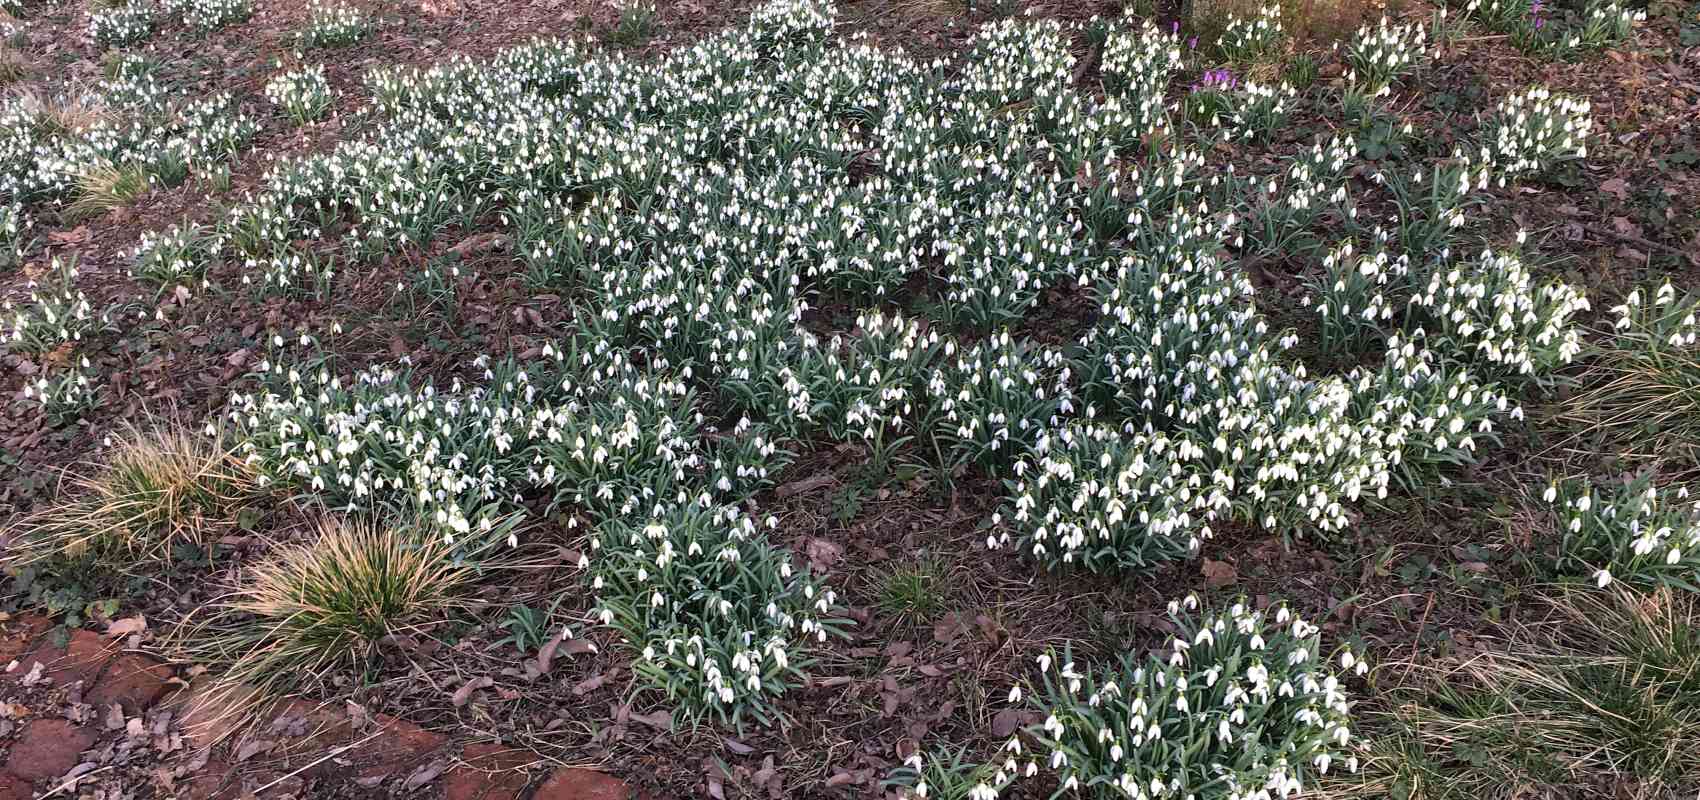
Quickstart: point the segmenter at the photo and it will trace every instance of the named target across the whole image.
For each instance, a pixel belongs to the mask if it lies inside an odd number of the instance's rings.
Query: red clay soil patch
[[[443,780],[445,800],[496,800],[518,796],[526,786],[527,778],[523,768],[535,759],[535,753],[498,744],[480,743],[467,746],[460,757],[464,763],[446,773]]]
[[[11,676],[11,672],[6,672],[6,666],[30,650],[31,644],[52,626],[47,620],[37,617],[27,617],[6,623],[6,627],[0,631],[0,678]]]
[[[0,800],[22,800],[52,788],[126,741],[177,728],[186,747],[166,749],[177,768],[153,768],[154,795],[210,800],[258,795],[268,797],[345,795],[335,789],[346,785],[360,796],[442,796],[449,800],[519,800],[532,780],[528,768],[543,761],[534,751],[487,742],[464,745],[403,719],[302,700],[288,700],[250,726],[238,728],[229,707],[203,702],[212,686],[204,679],[177,691],[171,665],[139,651],[117,652],[118,645],[89,631],[75,630],[62,648],[51,643],[49,619],[27,616],[0,622],[0,654],[12,668],[0,682],[0,699],[14,718],[0,732],[0,752],[6,755],[0,774]],[[538,800],[629,800],[635,792],[615,776],[584,768],[564,768],[548,776],[532,796]]]
[[[580,768],[568,768],[557,772],[536,791],[531,800],[630,800],[631,791],[623,782],[604,773]]]
[[[37,635],[29,638],[35,639],[35,647],[17,660],[17,664],[3,674],[6,679],[33,683],[45,679],[57,686],[67,686],[80,682],[87,688],[92,684],[114,652],[114,648],[93,632],[80,630],[73,633],[64,646],[60,646]],[[26,617],[18,628],[20,638],[34,627],[38,632],[46,629],[47,625],[38,625]]]
[[[30,784],[8,773],[0,772],[0,800],[31,800],[34,794]]]
[[[117,703],[125,714],[134,716],[151,707],[166,694],[173,672],[170,666],[138,653],[123,653],[112,660],[96,684],[84,694],[85,701],[101,709]]]
[[[28,722],[21,735],[11,745],[5,768],[6,772],[25,782],[32,782],[52,779],[63,775],[80,762],[82,753],[94,744],[95,736],[86,729],[61,719],[36,719]]]

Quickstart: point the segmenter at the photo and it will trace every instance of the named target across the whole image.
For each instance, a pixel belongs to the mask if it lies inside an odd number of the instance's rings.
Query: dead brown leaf
[[[949,644],[957,639],[962,632],[966,631],[967,627],[955,612],[949,612],[933,626],[933,636],[936,641],[943,644]]]
[[[81,225],[69,231],[56,231],[49,233],[48,237],[51,243],[62,246],[77,244],[87,241],[90,237],[91,233],[87,225]]]
[[[572,691],[575,696],[582,696],[601,687],[605,680],[604,675],[598,674],[578,683],[573,686]]]
[[[663,710],[645,714],[631,714],[630,719],[661,731],[671,730],[672,724],[671,713]]]
[[[836,479],[830,472],[822,472],[809,477],[786,483],[775,489],[775,496],[780,499],[787,499],[793,496],[828,487],[836,483]]]
[[[806,541],[806,553],[811,566],[816,572],[825,573],[843,557],[844,549],[842,545],[820,537],[809,537]]]
[[[147,623],[144,615],[139,614],[135,616],[112,621],[106,627],[105,635],[110,638],[118,638],[134,634],[138,634],[147,630]]]
[[[1021,716],[1016,709],[1003,709],[993,716],[991,730],[994,738],[1003,739],[1009,737],[1020,727]]]
[[[487,675],[469,679],[458,689],[454,693],[452,697],[452,704],[456,707],[463,707],[469,702],[473,693],[479,689],[488,688],[494,684],[493,678]]]
[[[1224,561],[1217,561],[1206,558],[1202,560],[1201,572],[1208,586],[1218,588],[1233,585],[1238,582],[1237,572],[1233,565]]]

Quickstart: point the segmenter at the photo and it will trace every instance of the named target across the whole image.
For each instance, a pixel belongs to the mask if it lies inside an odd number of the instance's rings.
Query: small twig
[[[293,777],[351,749],[361,746],[377,737],[383,730],[381,729],[370,734],[362,740],[338,746],[333,748],[317,759],[256,789],[251,795],[258,797],[262,795],[265,791]]]
[[[1699,266],[1700,262],[1695,254],[1676,247],[1649,240],[1643,237],[1597,226],[1584,224],[1584,230],[1600,236],[1612,237],[1686,259]]]
[[[60,784],[41,796],[41,800],[54,796],[60,792],[76,785],[85,779],[91,776],[114,768],[115,765],[107,765],[89,771],[73,777]]]
[[[1426,625],[1435,603],[1436,598],[1434,593],[1430,592],[1427,596],[1427,602],[1416,633],[1413,639],[1412,652],[1402,681],[1408,680],[1410,671],[1414,668],[1421,643],[1421,636],[1426,629]]]

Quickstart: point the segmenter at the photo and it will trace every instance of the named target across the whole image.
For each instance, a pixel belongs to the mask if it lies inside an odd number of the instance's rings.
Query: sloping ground
[[[999,765],[1012,734],[1044,756],[1010,796],[1041,796],[1099,763],[1043,723],[1065,704],[1040,686],[1068,655],[1101,671],[1191,628],[1162,614],[1171,598],[1270,610],[1283,599],[1316,627],[1299,647],[1339,665],[1339,646],[1388,667],[1369,682],[1337,669],[1365,711],[1386,703],[1415,667],[1484,652],[1544,580],[1692,581],[1691,516],[1629,511],[1587,516],[1588,537],[1558,536],[1585,487],[1542,501],[1549,473],[1600,481],[1648,468],[1671,499],[1693,465],[1595,434],[1566,383],[1588,388],[1597,345],[1644,333],[1681,355],[1693,323],[1608,310],[1637,285],[1652,306],[1659,275],[1689,288],[1700,241],[1691,121],[1700,110],[1692,10],[1660,9],[1621,40],[1559,58],[1479,18],[1465,30],[1367,29],[1350,56],[1230,27],[1217,50],[1207,16],[1089,26],[1090,9],[1041,7],[1027,24],[999,22],[1010,8],[848,3],[827,23],[806,5],[761,11],[669,3],[652,16],[609,6],[468,4],[366,8],[374,28],[350,47],[294,51],[307,9],[270,3],[209,34],[162,6],[152,35],[129,47],[158,63],[117,61],[86,34],[91,8],[28,6],[14,42],[27,83],[80,132],[65,90],[101,80],[106,118],[170,119],[167,133],[119,149],[154,185],[118,203],[109,184],[12,191],[33,223],[9,295],[20,307],[74,255],[90,319],[75,337],[39,325],[7,349],[6,494],[14,605],[46,609],[75,629],[147,617],[129,647],[171,654],[179,681],[207,683],[252,667],[215,643],[288,633],[229,599],[287,552],[326,552],[319,516],[376,513],[477,566],[442,607],[347,648],[359,658],[251,673],[304,696],[220,744],[150,697],[110,712],[114,659],[82,676],[28,663],[54,641],[33,615],[8,623],[21,662],[5,682],[12,760],[49,736],[68,767],[10,773],[44,791],[79,768],[83,787],[164,795],[197,787],[315,796],[413,795],[475,785],[454,758],[550,762],[502,791],[617,793],[587,763],[655,796],[866,796],[916,752]],[[56,466],[96,475],[141,414],[224,427],[248,489],[184,525],[114,527],[172,534],[99,565],[19,558],[85,490],[57,485]],[[194,145],[182,104],[222,93],[253,129],[195,154],[180,185],[168,187],[174,136]],[[297,125],[266,98],[275,74],[321,63],[333,100],[323,119]],[[1599,791],[1660,792],[1668,785],[1635,773],[1593,783]],[[603,44],[517,48],[535,35],[583,31]],[[1588,110],[1523,92],[1533,82],[1593,104]],[[97,406],[56,381],[90,374]],[[198,230],[138,245],[188,219]],[[68,648],[110,648],[82,629]],[[1434,25],[1428,8],[1405,8],[1402,20]],[[150,101],[150,79],[181,99]]]

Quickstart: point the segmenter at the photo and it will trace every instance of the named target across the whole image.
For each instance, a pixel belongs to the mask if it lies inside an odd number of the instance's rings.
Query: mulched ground
[[[570,553],[580,542],[559,527],[535,530],[514,562],[482,585],[473,617],[398,643],[384,675],[281,708],[217,746],[182,719],[198,667],[143,661],[165,627],[216,595],[231,572],[267,545],[261,536],[234,537],[217,563],[141,579],[105,617],[149,620],[148,627],[108,639],[100,619],[69,637],[21,614],[6,622],[0,664],[21,660],[0,682],[0,745],[11,754],[0,777],[0,800],[50,788],[84,764],[76,793],[89,797],[235,796],[264,787],[264,796],[614,797],[626,787],[660,797],[880,796],[882,778],[916,747],[947,741],[985,755],[1025,719],[1002,710],[1001,696],[1046,644],[1106,658],[1160,641],[1162,604],[1187,591],[1288,599],[1338,637],[1356,637],[1390,658],[1468,651],[1479,632],[1518,610],[1513,596],[1539,543],[1514,494],[1532,456],[1562,446],[1565,432],[1541,426],[1537,402],[1529,430],[1447,490],[1396,499],[1339,541],[1285,542],[1254,531],[1222,530],[1201,561],[1132,581],[1043,575],[1011,553],[985,551],[980,525],[997,503],[997,487],[968,475],[949,491],[920,481],[868,487],[854,447],[806,452],[759,504],[780,517],[787,545],[840,589],[856,621],[851,640],[826,647],[810,685],[786,698],[787,721],[772,730],[672,732],[664,710],[628,703],[632,673],[602,633],[590,632],[600,651],[560,655],[546,665],[500,641],[508,607],[547,608],[579,580]],[[1393,100],[1433,152],[1450,148],[1439,132],[1466,131],[1489,100],[1534,81],[1593,99],[1600,140],[1585,165],[1550,184],[1496,195],[1476,224],[1501,240],[1519,226],[1531,233],[1531,249],[1601,299],[1655,273],[1672,272],[1685,287],[1700,289],[1700,50],[1670,17],[1654,16],[1632,47],[1573,64],[1529,60],[1501,37],[1473,35],[1449,48]],[[114,381],[105,412],[81,426],[53,430],[18,394],[38,364],[6,354],[0,384],[9,409],[0,419],[0,513],[25,511],[51,497],[58,470],[86,457],[113,424],[147,415],[194,420],[212,414],[273,333],[317,332],[340,320],[337,349],[351,364],[409,356],[438,376],[459,369],[474,351],[525,349],[571,323],[559,298],[529,295],[499,251],[478,253],[452,326],[437,318],[397,326],[387,291],[425,260],[482,234],[465,230],[359,275],[343,275],[334,308],[318,302],[167,301],[162,318],[101,341],[97,360]],[[272,160],[327,148],[360,131],[360,77],[375,64],[427,64],[458,54],[477,57],[541,34],[607,35],[621,13],[611,2],[372,3],[383,24],[359,46],[317,53],[342,99],[331,120],[298,129],[273,116],[257,94],[276,61],[291,62],[289,36],[304,14],[299,4],[261,1],[254,19],[201,40],[167,27],[149,44],[178,81],[237,93],[267,124],[220,194],[198,178],[81,225],[42,224],[45,248],[31,263],[76,254],[95,302],[131,301],[142,291],[124,275],[137,235],[187,219],[207,221],[256,185]],[[846,30],[927,56],[958,51],[992,9],[965,14],[954,0],[845,0]],[[98,76],[100,53],[84,38],[81,8],[57,3],[29,22],[26,52],[37,72],[73,82]],[[661,3],[655,37],[634,50],[642,58],[738,21],[752,2]],[[881,583],[894,568],[926,564],[941,602],[923,619],[900,618],[879,609]],[[1083,317],[1077,297],[1055,295],[1028,333],[1061,341]],[[1275,149],[1296,147],[1332,126],[1310,100]],[[1075,19],[1120,13],[1115,2],[1022,4],[1038,13]],[[1291,313],[1278,293],[1306,265],[1272,265],[1270,314]],[[555,613],[581,630],[589,599],[570,591]],[[1212,156],[1244,173],[1274,166],[1227,149]],[[21,295],[29,268],[5,279],[4,296]],[[592,765],[624,781],[619,787],[589,773],[557,770]],[[503,770],[498,777],[469,772],[465,761]],[[274,526],[287,536],[288,512]]]

